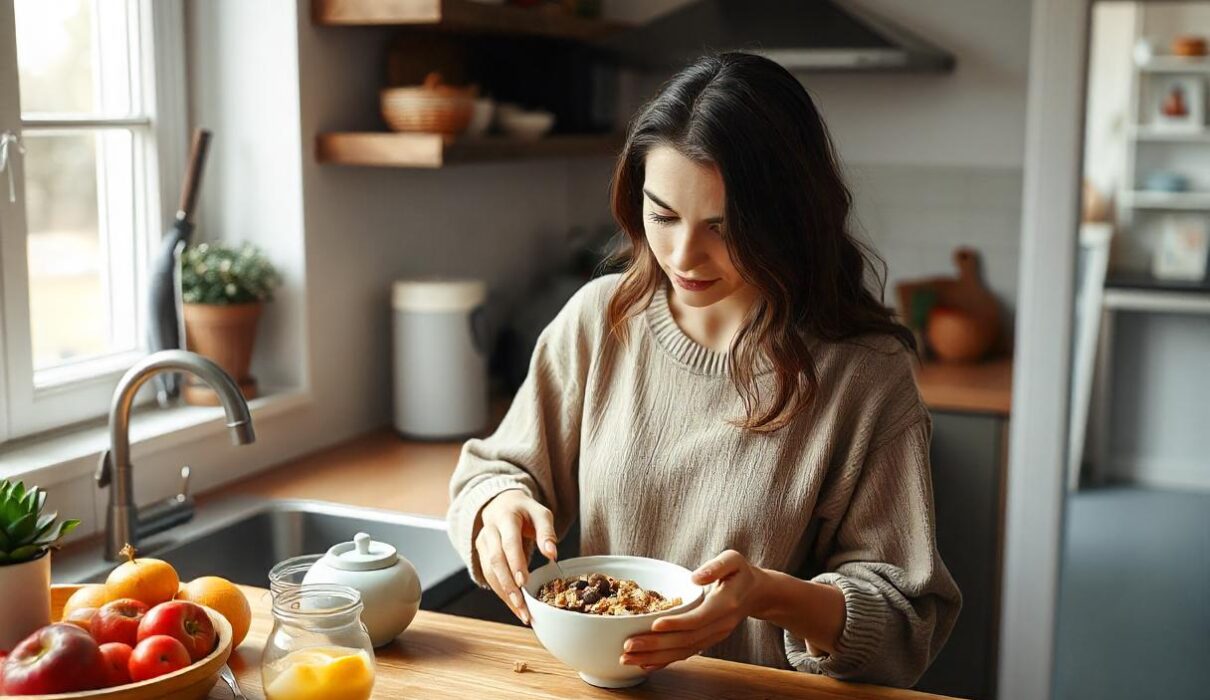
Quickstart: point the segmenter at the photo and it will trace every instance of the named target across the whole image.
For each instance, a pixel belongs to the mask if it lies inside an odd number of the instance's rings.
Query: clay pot
[[[935,307],[929,314],[926,331],[927,341],[938,359],[947,362],[973,362],[982,358],[990,349],[995,339],[994,327],[990,327],[975,315],[958,309],[947,307]]]
[[[253,399],[257,394],[256,380],[249,373],[258,322],[264,306],[260,302],[228,305],[183,304],[186,341],[186,349],[202,355],[214,361],[236,380],[246,399]],[[196,405],[219,405],[217,395],[206,386],[188,377],[182,392],[185,402]]]

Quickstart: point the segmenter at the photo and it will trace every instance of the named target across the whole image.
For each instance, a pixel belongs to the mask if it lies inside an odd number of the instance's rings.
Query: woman
[[[450,535],[477,582],[491,587],[524,622],[529,618],[517,586],[524,585],[531,544],[553,559],[557,541],[579,517],[582,554],[628,554],[664,559],[693,569],[696,583],[712,584],[702,606],[655,622],[651,633],[630,638],[621,661],[653,670],[696,653],[874,683],[911,686],[944,644],[960,607],[960,594],[936,551],[928,455],[930,420],[911,375],[912,337],[866,287],[869,259],[847,228],[851,200],[823,122],[802,85],[778,64],[750,54],[728,53],[699,60],[671,79],[634,119],[614,174],[611,207],[632,248],[624,272],[588,283],[566,306],[538,340],[527,378],[495,435],[466,443],[451,484]]]

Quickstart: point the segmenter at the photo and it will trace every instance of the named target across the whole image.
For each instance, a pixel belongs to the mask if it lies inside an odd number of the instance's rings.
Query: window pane
[[[135,46],[131,40],[132,7],[124,0],[15,0],[15,15],[22,115],[57,113],[118,116],[132,113],[134,86],[131,68]]]
[[[15,17],[22,112],[71,112],[88,113],[96,111],[94,101],[95,86],[93,78],[94,22],[91,0],[57,0],[51,3],[40,0],[15,0]]]
[[[25,169],[32,348],[35,370],[42,370],[75,361],[137,347],[132,296],[133,238],[129,229],[114,231],[106,222],[117,221],[129,222],[130,200],[129,193],[132,141],[130,133],[124,130],[49,133],[27,130]],[[119,186],[120,198],[108,197],[106,184]],[[106,175],[126,173],[125,182]],[[127,273],[116,277],[117,270]]]

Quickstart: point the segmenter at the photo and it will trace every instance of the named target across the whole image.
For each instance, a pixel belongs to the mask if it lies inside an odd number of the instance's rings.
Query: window
[[[183,95],[182,9],[178,0],[0,0],[0,140],[7,137],[6,160],[0,183],[0,441],[65,425],[104,413],[118,377],[146,351],[144,297],[148,264],[175,205],[171,194],[178,179],[186,140]]]

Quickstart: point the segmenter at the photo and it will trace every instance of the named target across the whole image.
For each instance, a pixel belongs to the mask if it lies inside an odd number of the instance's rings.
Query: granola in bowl
[[[637,615],[662,611],[681,605],[681,598],[666,598],[658,592],[641,588],[634,580],[619,579],[598,573],[592,573],[573,577],[553,579],[540,588],[538,598],[542,602],[561,609],[597,615],[614,616]]]

